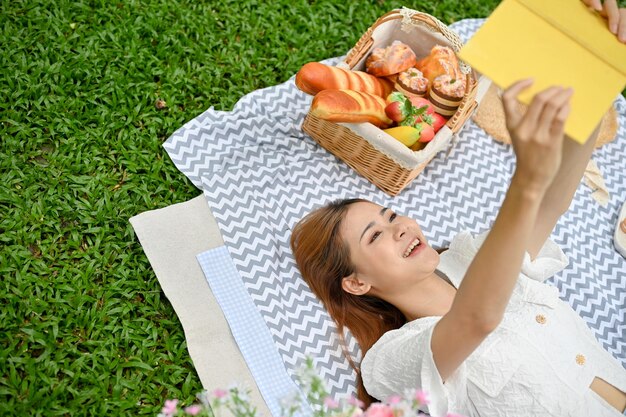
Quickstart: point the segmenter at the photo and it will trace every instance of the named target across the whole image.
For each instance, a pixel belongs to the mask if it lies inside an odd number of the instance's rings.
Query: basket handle
[[[348,53],[345,59],[343,66],[351,69],[356,63],[356,58],[362,55],[362,51],[370,49],[372,42],[372,33],[379,25],[392,20],[402,19],[401,26],[405,31],[407,27],[414,27],[421,24],[432,30],[437,31],[449,41],[454,51],[457,52],[462,48],[463,43],[459,36],[446,25],[434,16],[404,7],[402,8],[393,10],[380,17],[367,31],[366,33]],[[472,68],[460,59],[459,61],[460,68],[463,74],[469,74]]]
[[[458,53],[464,45],[458,34],[453,31],[446,25],[437,18],[431,15],[404,7],[400,9],[396,11],[402,18],[402,25],[403,29],[407,25],[415,26],[416,24],[422,23],[436,28],[450,43],[454,51]],[[471,67],[461,60],[459,59],[460,70],[465,74],[471,73]]]

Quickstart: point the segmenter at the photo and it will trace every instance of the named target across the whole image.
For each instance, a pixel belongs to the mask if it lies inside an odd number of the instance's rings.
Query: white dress
[[[399,329],[386,332],[367,353],[361,362],[361,372],[366,390],[374,397],[383,400],[394,394],[402,394],[408,389],[420,388],[430,394],[431,403],[425,411],[436,417],[442,417],[449,413],[457,413],[469,416],[520,416],[597,417],[624,416],[588,387],[597,376],[626,393],[626,371],[617,360],[602,348],[580,316],[566,303],[559,299],[556,287],[541,282],[567,266],[567,257],[554,242],[548,240],[533,262],[526,253],[520,276],[502,322],[464,362],[444,384],[439,375],[433,360],[431,348],[432,329],[441,317],[426,317],[409,322]],[[454,238],[448,250],[442,254],[439,268],[457,288],[486,235],[475,237],[465,231]]]

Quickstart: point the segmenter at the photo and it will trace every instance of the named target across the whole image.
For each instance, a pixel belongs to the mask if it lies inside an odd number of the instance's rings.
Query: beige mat
[[[210,392],[218,388],[226,388],[232,383],[241,384],[251,389],[251,398],[261,415],[271,415],[239,350],[220,307],[215,299],[196,259],[197,254],[223,245],[221,235],[204,197],[201,195],[191,200],[161,209],[145,212],[131,218],[130,221],[165,294],[176,312],[184,330],[190,355],[204,388]]]

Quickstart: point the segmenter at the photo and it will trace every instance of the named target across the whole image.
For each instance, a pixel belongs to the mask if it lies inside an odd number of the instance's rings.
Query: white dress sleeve
[[[528,277],[534,280],[542,282],[549,278],[566,267],[569,262],[568,258],[562,250],[556,243],[549,239],[548,239],[539,252],[534,260],[531,260],[529,254],[526,252],[524,256],[521,272]]]
[[[441,255],[441,261],[438,269],[447,275],[455,286],[459,286],[471,262],[486,238],[489,231],[480,234],[474,237],[468,232],[459,233],[450,244],[450,248]],[[539,252],[534,260],[531,260],[529,254],[525,252],[520,272],[529,278],[540,282],[544,281],[563,269],[568,265],[568,258],[557,244],[551,240],[547,240]]]
[[[431,339],[434,327],[441,317],[428,317],[408,323],[400,329],[390,331],[384,334],[366,354],[361,364],[361,373],[365,387],[368,393],[379,400],[383,401],[396,394],[402,395],[408,390],[421,389],[429,394],[430,404],[422,410],[436,416],[444,416],[451,412],[464,412],[467,395],[465,363],[461,365],[450,378],[443,382],[434,362],[431,346]]]

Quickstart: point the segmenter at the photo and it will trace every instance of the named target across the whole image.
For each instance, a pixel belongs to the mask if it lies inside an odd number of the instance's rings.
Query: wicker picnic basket
[[[465,64],[461,62],[461,68],[466,77],[466,93],[457,111],[424,149],[415,153],[376,127],[368,123],[336,123],[323,120],[308,113],[301,128],[323,147],[342,160],[382,190],[391,195],[396,195],[418,176],[437,153],[447,147],[453,135],[458,132],[474,111],[477,105],[477,74]],[[419,57],[428,55],[432,47],[436,44],[449,46],[456,51],[460,50],[462,43],[458,36],[444,24],[432,16],[413,10],[404,8],[391,11],[378,19],[366,32],[338,66],[345,69],[364,70],[366,58],[374,48],[388,46],[394,39],[410,45]]]

